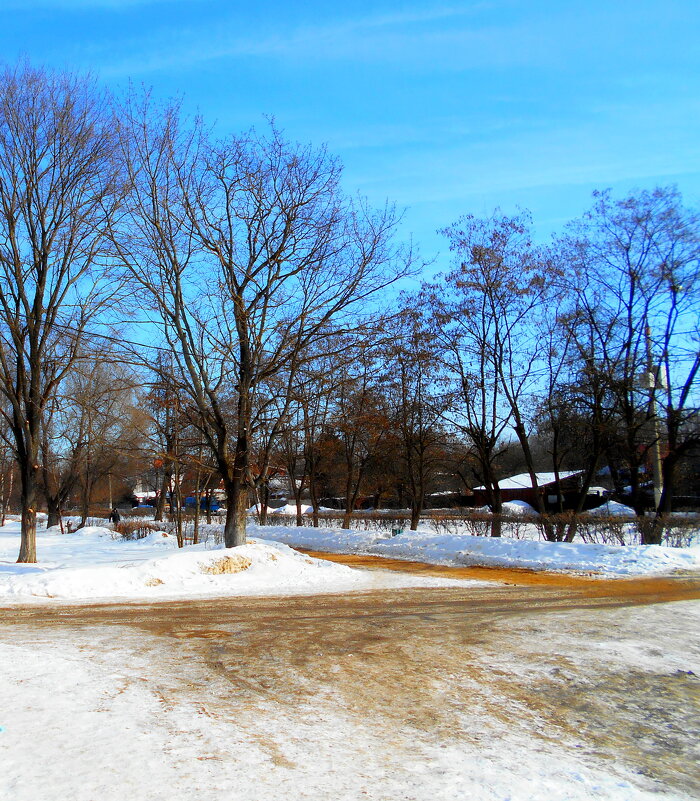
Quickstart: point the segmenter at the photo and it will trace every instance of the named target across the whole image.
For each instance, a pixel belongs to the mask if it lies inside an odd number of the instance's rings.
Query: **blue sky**
[[[619,192],[675,182],[690,205],[700,205],[700,4],[695,0],[585,0],[496,0],[492,2],[375,2],[347,0],[343,3],[211,0],[4,0],[0,4],[0,51],[8,63],[24,55],[34,63],[93,72],[111,87],[125,87],[129,81],[152,86],[160,97],[184,96],[186,108],[199,111],[223,133],[264,124],[264,115],[272,115],[290,138],[324,144],[345,163],[345,188],[365,194],[378,205],[388,198],[406,209],[402,234],[412,234],[426,258],[438,256],[435,267],[447,265],[446,245],[436,231],[466,213],[486,216],[496,205],[509,212],[519,206],[531,209],[540,240],[589,207],[591,190],[610,186]]]

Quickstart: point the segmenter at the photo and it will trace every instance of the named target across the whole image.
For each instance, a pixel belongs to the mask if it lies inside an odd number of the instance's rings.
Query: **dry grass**
[[[240,555],[233,555],[224,557],[214,562],[202,566],[201,569],[204,573],[213,575],[230,574],[241,572],[247,569],[253,563],[250,558]]]
[[[153,587],[161,585],[165,584],[164,583],[160,578],[155,577],[147,580],[146,579],[145,585],[149,587]]]

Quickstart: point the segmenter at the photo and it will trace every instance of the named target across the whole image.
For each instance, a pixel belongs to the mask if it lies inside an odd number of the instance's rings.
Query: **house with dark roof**
[[[499,480],[498,484],[501,491],[501,498],[503,502],[514,501],[523,501],[537,508],[537,494],[543,497],[545,508],[552,510],[558,509],[561,501],[563,508],[573,508],[581,486],[581,478],[583,470],[561,471],[558,476],[552,472],[542,472],[536,473],[537,489],[533,488],[533,483],[529,473],[524,473]],[[488,497],[484,486],[474,488],[474,500],[475,506],[488,505]],[[586,507],[591,508],[603,502],[604,498],[593,493]]]

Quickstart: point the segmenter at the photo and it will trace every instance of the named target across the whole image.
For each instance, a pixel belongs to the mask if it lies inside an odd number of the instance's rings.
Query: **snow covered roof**
[[[529,473],[523,473],[498,481],[500,490],[525,489],[529,489],[533,487],[531,477]],[[553,472],[544,472],[540,473],[536,473],[537,483],[538,487],[543,487],[556,481],[556,474]],[[581,474],[582,470],[577,471],[559,472],[559,479],[562,480]],[[477,490],[485,490],[484,486],[474,488]]]

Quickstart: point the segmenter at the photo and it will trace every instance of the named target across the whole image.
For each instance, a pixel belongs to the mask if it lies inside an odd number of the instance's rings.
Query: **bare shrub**
[[[131,518],[152,518],[155,513],[155,507],[135,507],[125,512],[124,514]]]
[[[609,545],[618,545],[622,546],[640,544],[640,534],[637,523],[634,519],[617,516],[606,516],[582,515],[578,533],[583,543],[589,543]]]
[[[364,518],[365,530],[375,530],[384,533],[391,533],[404,530],[409,522],[408,518],[403,516],[398,517],[381,515],[375,515],[371,517]]]
[[[683,519],[674,519],[672,523],[665,525],[662,540],[663,544],[670,547],[682,548],[700,544],[700,518],[695,516]]]
[[[459,522],[468,535],[473,536],[489,536],[491,531],[493,516],[485,513],[475,513],[465,517]]]
[[[222,523],[214,523],[208,524],[200,522],[199,529],[199,542],[206,545],[210,544],[219,545],[223,543],[223,536],[224,528]],[[191,532],[188,524],[185,537],[191,541],[193,538],[193,529]]]
[[[296,520],[295,516],[282,514],[268,513],[267,518],[267,526],[296,526]],[[310,524],[310,518],[304,515],[302,518],[302,524]]]
[[[525,539],[533,537],[533,529],[537,531],[540,538],[550,541],[567,541],[573,530],[578,541],[597,544],[625,546],[641,544],[643,527],[657,525],[652,518],[645,518],[583,514],[576,516],[570,512],[548,515],[499,515],[467,509],[450,510],[426,510],[421,519],[421,525],[430,528],[438,535],[456,536],[463,533],[472,536],[491,536],[495,523],[504,536],[514,539]],[[394,531],[407,528],[410,517],[407,513],[391,510],[381,511],[355,512],[350,519],[352,528],[389,534]],[[700,542],[700,516],[671,517],[664,521],[662,543],[669,547],[685,547]],[[319,513],[319,525],[329,528],[342,528],[342,514],[330,511]],[[280,514],[270,514],[267,525],[293,527],[297,526],[295,516]],[[304,514],[302,518],[303,525],[312,526],[312,515]],[[220,542],[220,535],[212,533],[216,542]]]
[[[74,515],[63,515],[63,522],[65,529],[69,534],[82,528],[81,523],[81,517]],[[110,524],[107,518],[103,517],[87,517],[83,526],[88,527],[110,527]]]
[[[534,515],[519,515],[517,516],[501,516],[503,533],[510,538],[519,540],[528,538],[527,535],[529,531],[533,526],[540,530],[541,522],[541,518]]]
[[[157,531],[162,530],[162,524],[157,524],[149,521],[139,520],[123,520],[113,526],[115,535],[120,537],[126,541],[131,541],[145,538],[151,533]]]
[[[453,515],[441,514],[432,514],[430,517],[430,524],[436,534],[453,535],[458,534],[465,521],[456,519]]]

